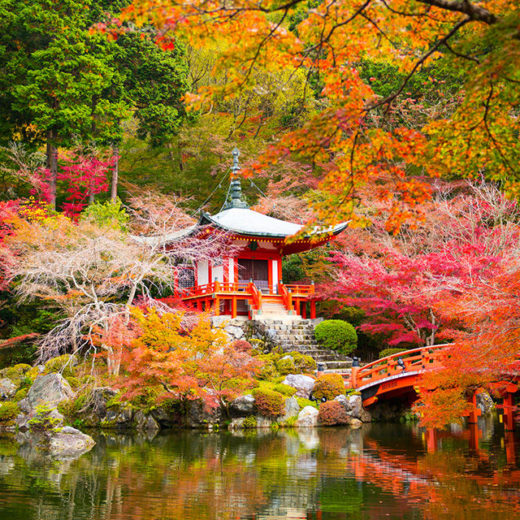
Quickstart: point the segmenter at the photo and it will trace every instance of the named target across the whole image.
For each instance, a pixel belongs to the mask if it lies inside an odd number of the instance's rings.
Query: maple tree
[[[159,313],[153,309],[143,311],[133,308],[132,315],[138,331],[134,339],[129,342],[127,334],[122,335],[120,340],[115,342],[122,348],[121,365],[124,372],[120,383],[125,390],[124,396],[128,399],[148,395],[151,389],[157,389],[157,400],[171,399],[184,401],[200,399],[210,408],[228,403],[253,385],[253,377],[261,366],[260,361],[252,357],[248,352],[235,348],[222,329],[212,328],[208,316],[201,316],[193,326],[187,329],[183,326],[183,313]]]
[[[220,51],[211,70],[215,79],[224,68],[227,72],[226,82],[200,86],[188,99],[194,108],[203,109],[222,97],[232,103],[255,85],[258,75],[305,71],[307,86],[300,105],[305,108],[318,97],[324,100],[323,105],[294,129],[282,131],[250,171],[258,171],[289,154],[317,165],[323,173],[314,205],[319,219],[331,222],[347,217],[355,224],[367,219],[356,210],[362,206],[359,191],[370,182],[380,199],[391,203],[385,227],[395,231],[429,196],[428,186],[419,179],[408,177],[409,167],[414,166],[434,175],[445,172],[477,176],[485,163],[485,174],[492,178],[503,180],[512,194],[516,189],[518,144],[515,140],[519,52],[517,35],[518,5],[513,0],[485,1],[406,0],[377,2],[369,0],[338,0],[311,6],[297,0],[285,3],[239,1],[229,5],[218,1],[182,3],[171,0],[135,0],[121,15],[120,20],[154,24],[160,31],[159,44],[174,45],[174,39],[184,39],[198,49],[217,41]],[[460,100],[443,118],[433,118],[421,130],[397,125],[391,128],[372,120],[372,114],[393,105],[416,73],[443,58],[463,72]],[[366,61],[376,63],[392,62],[405,77],[396,90],[383,98],[376,95],[369,82],[361,77],[362,64]],[[102,26],[110,34],[119,32],[116,27]]]
[[[363,230],[349,230],[343,240],[346,248],[331,253],[331,259],[335,267],[333,283],[325,283],[320,286],[323,295],[344,305],[360,307],[366,314],[360,330],[385,337],[389,345],[432,345],[440,340],[449,340],[465,325],[456,314],[448,312],[440,313],[438,303],[464,297],[472,288],[476,280],[489,281],[502,272],[506,259],[514,258],[519,230],[519,212],[516,204],[506,199],[500,191],[491,185],[462,185],[455,189],[439,188],[430,203],[423,205],[424,220],[401,230],[397,235],[388,233],[384,227],[384,215],[371,226]]]

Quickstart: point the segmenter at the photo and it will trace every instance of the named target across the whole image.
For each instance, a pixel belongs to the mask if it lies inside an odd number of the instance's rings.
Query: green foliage
[[[291,397],[295,394],[297,390],[294,388],[288,385],[281,383],[277,383],[279,384],[274,385],[274,391],[281,393],[281,394],[286,396]]]
[[[327,373],[319,376],[316,380],[313,391],[313,396],[318,399],[326,398],[328,400],[333,400],[336,396],[345,394],[345,383],[341,375],[332,373]]]
[[[287,355],[281,358],[276,361],[276,367],[278,371],[281,375],[285,375],[295,373],[296,369],[295,365],[294,360],[291,355]]]
[[[29,391],[29,387],[26,387],[19,389],[15,394],[13,398],[13,399],[15,402],[19,402],[20,401],[26,397]]]
[[[49,360],[45,365],[44,372],[45,374],[49,373],[58,372],[62,374],[65,378],[69,377],[73,377],[75,374],[75,367],[77,363],[77,359],[74,355],[66,354]]]
[[[296,370],[297,371],[293,373],[313,373],[316,369],[316,362],[311,356],[303,354],[299,352],[294,351],[289,353],[293,357]]]
[[[245,429],[256,429],[257,425],[257,420],[255,416],[250,416],[245,418],[241,426]]]
[[[9,401],[5,401],[0,403],[0,422],[6,422],[14,420],[20,412],[18,405],[16,402]]]
[[[317,340],[322,346],[345,354],[349,354],[356,348],[357,342],[357,335],[354,327],[350,324],[341,320],[325,320],[317,325],[315,329],[315,336]]]
[[[30,433],[54,433],[59,431],[60,429],[58,426],[61,420],[52,416],[55,409],[47,405],[41,405],[36,408],[36,416],[28,421]]]
[[[325,402],[320,405],[319,410],[318,421],[323,425],[331,426],[336,425],[341,425],[348,424],[349,417],[344,407],[337,401],[332,400]]]
[[[255,405],[257,412],[261,415],[268,417],[275,417],[283,415],[284,411],[284,396],[277,392],[266,389],[258,388],[253,390],[252,394],[255,399]]]
[[[118,198],[116,202],[108,201],[103,203],[97,202],[89,205],[83,212],[81,216],[81,220],[89,220],[101,227],[125,231],[127,230],[129,220],[129,216],[122,206],[122,203]]]
[[[400,352],[406,351],[408,349],[398,348],[388,348],[381,351],[380,351],[379,355],[379,359],[396,354]]]
[[[301,409],[302,409],[308,406],[311,406],[317,409],[318,409],[318,403],[317,405],[316,401],[312,401],[308,399],[300,397],[296,397],[298,403]]]

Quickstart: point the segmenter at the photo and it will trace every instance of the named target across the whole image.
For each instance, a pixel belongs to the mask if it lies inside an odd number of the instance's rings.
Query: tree
[[[12,0],[3,0],[0,7],[2,13],[1,44],[4,51],[0,57],[0,68],[4,71],[2,83],[0,104],[5,107],[6,125],[3,138],[11,139],[19,135],[36,142],[46,142],[47,166],[49,170],[49,187],[51,205],[55,206],[58,165],[58,146],[69,146],[77,139],[85,141],[97,139],[103,142],[117,141],[121,133],[120,125],[113,123],[123,118],[128,111],[128,107],[120,96],[107,95],[119,81],[117,70],[113,69],[113,45],[97,33],[88,31],[91,21],[88,15],[91,0],[68,0],[57,4],[51,0],[13,2]]]
[[[347,249],[331,253],[331,258],[335,266],[335,283],[323,284],[323,294],[348,306],[359,306],[365,313],[365,321],[360,327],[361,331],[386,336],[389,345],[432,345],[439,339],[452,339],[455,331],[466,327],[455,313],[439,312],[439,302],[461,299],[472,289],[476,279],[486,283],[502,272],[504,262],[515,257],[515,245],[519,231],[520,216],[517,205],[508,201],[493,185],[479,185],[459,186],[458,191],[439,190],[430,203],[424,207],[424,220],[399,232],[396,236],[384,230],[385,214],[373,225],[363,230],[352,230],[344,240]]]
[[[217,237],[213,240],[188,236],[169,245],[168,238],[172,232],[184,227],[183,212],[177,209],[166,218],[164,211],[160,213],[160,222],[154,222],[154,208],[144,211],[149,206],[141,200],[140,213],[150,228],[155,230],[155,236],[146,238],[133,236],[117,224],[125,219],[101,219],[93,212],[76,222],[63,215],[49,214],[45,208],[31,206],[11,220],[12,233],[4,239],[13,253],[15,262],[11,269],[11,279],[19,282],[14,289],[22,301],[44,300],[67,316],[41,340],[40,357],[44,359],[57,355],[68,349],[95,348],[91,340],[94,329],[108,331],[115,316],[127,316],[138,296],[151,301],[155,292],[174,288],[176,265],[199,259],[209,259],[221,253],[226,237]]]
[[[223,330],[212,328],[209,318],[202,316],[193,327],[187,330],[182,326],[183,313],[158,313],[152,309],[144,312],[134,308],[133,314],[138,330],[135,340],[125,345],[122,354],[122,367],[124,371],[121,384],[125,390],[125,397],[132,398],[148,394],[150,390],[160,388],[157,397],[158,401],[170,399],[183,401],[201,399],[209,408],[226,404],[252,386],[253,377],[260,367],[261,363],[246,352],[236,349],[229,341]]]
[[[519,71],[518,6],[513,0],[490,1],[400,0],[393,3],[355,0],[339,0],[310,7],[299,0],[287,3],[264,2],[260,5],[246,0],[232,7],[218,1],[208,6],[204,1],[185,4],[136,0],[122,14],[121,19],[154,24],[161,30],[161,43],[167,42],[169,37],[185,38],[197,48],[215,40],[224,51],[217,59],[212,70],[214,78],[225,68],[228,76],[223,84],[200,88],[195,96],[188,97],[196,108],[211,106],[219,96],[232,100],[254,85],[259,70],[273,74],[301,69],[305,71],[309,85],[319,85],[317,92],[324,100],[323,107],[297,128],[281,132],[273,147],[260,156],[253,171],[267,167],[289,154],[319,165],[323,172],[315,207],[319,218],[331,222],[348,217],[355,223],[365,219],[358,213],[362,200],[359,193],[368,183],[380,199],[390,203],[386,227],[396,231],[429,196],[428,186],[421,179],[407,177],[412,166],[434,175],[454,170],[460,175],[478,176],[485,163],[485,175],[505,182],[510,193],[515,193],[518,176],[518,143],[516,139]],[[402,126],[388,127],[372,120],[371,114],[381,107],[391,107],[416,73],[440,58],[445,59],[464,73],[460,99],[448,117],[428,123],[422,132]],[[382,99],[358,72],[366,60],[376,64],[390,61],[405,76],[398,88]]]

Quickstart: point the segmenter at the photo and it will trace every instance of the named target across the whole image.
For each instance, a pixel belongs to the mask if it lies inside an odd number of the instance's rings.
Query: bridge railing
[[[350,386],[353,388],[359,388],[389,377],[403,374],[407,372],[420,372],[428,369],[432,369],[442,365],[442,360],[447,355],[446,350],[452,344],[443,344],[434,346],[422,347],[397,353],[380,359],[359,368],[353,366],[351,375]]]

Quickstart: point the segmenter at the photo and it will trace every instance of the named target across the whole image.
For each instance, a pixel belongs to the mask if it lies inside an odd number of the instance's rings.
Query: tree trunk
[[[117,196],[118,179],[119,167],[119,149],[118,145],[113,145],[114,164],[112,174],[111,191],[111,195],[110,199],[112,203],[115,203]]]
[[[47,167],[50,171],[49,186],[49,203],[54,211],[56,208],[56,189],[57,179],[58,157],[58,151],[55,144],[56,136],[56,130],[50,130],[47,134],[47,145],[46,149],[47,161]]]

